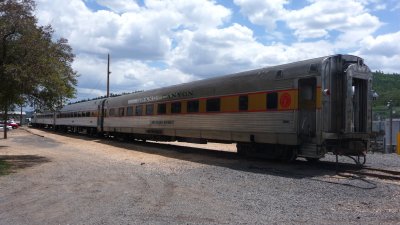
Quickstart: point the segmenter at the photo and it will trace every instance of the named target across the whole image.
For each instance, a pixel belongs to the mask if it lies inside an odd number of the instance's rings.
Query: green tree
[[[22,105],[27,103],[34,104],[36,108],[41,109],[53,110],[60,106],[69,98],[73,98],[75,94],[75,87],[77,83],[77,74],[71,67],[74,57],[72,50],[66,39],[53,40],[53,30],[50,25],[46,26],[41,26],[37,25],[37,20],[33,14],[35,8],[35,4],[33,0],[2,0],[0,3],[0,110],[4,112],[4,122],[7,118],[7,113],[17,105]],[[5,128],[4,138],[7,138],[7,133]]]

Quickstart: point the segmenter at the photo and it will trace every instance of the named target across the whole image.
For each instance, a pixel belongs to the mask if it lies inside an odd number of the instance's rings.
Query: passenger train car
[[[56,112],[37,114],[31,123],[35,126],[51,126],[58,130],[93,133],[146,140],[179,141],[205,143],[209,141],[218,142],[237,143],[238,153],[246,155],[259,154],[291,160],[297,157],[303,157],[311,160],[321,158],[328,152],[342,155],[363,156],[367,150],[371,125],[371,93],[372,75],[362,58],[350,55],[334,55],[243,72],[137,93],[69,105]]]

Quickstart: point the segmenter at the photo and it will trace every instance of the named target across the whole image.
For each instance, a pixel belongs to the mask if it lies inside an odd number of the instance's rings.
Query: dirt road
[[[208,148],[215,150],[199,149],[151,143],[127,143],[70,135],[66,136],[33,129],[18,129],[9,133],[9,140],[0,139],[0,156],[19,166],[15,173],[0,177],[0,224],[400,224],[400,183],[377,180],[354,179],[338,177],[333,172],[309,166],[302,160],[290,165],[277,162],[240,159],[235,155],[232,145],[215,145]],[[400,171],[400,159],[393,155],[372,155],[369,160],[373,163],[392,169]],[[222,148],[226,151],[214,151]],[[376,161],[381,160],[384,164]]]

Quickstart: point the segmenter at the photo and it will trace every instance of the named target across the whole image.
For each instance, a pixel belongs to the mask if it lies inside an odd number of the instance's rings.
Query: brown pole
[[[23,113],[22,115],[23,111],[23,106],[21,103],[20,117],[20,125],[21,127],[23,123],[22,119],[23,121]]]
[[[109,97],[109,76],[111,72],[110,71],[110,56],[108,53],[107,71],[107,97]]]

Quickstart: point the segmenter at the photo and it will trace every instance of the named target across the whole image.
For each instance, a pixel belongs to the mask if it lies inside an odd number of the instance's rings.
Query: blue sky
[[[36,14],[40,25],[51,24],[55,31],[55,36],[67,38],[76,56],[73,67],[80,75],[77,90],[78,100],[105,95],[107,54],[111,54],[111,92],[117,93],[151,89],[236,72],[333,54],[353,54],[363,57],[372,70],[400,73],[400,2],[396,0],[381,1],[377,0],[236,0],[229,1],[184,0],[37,0]]]

